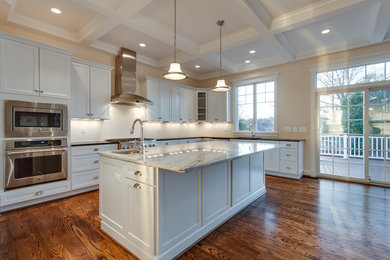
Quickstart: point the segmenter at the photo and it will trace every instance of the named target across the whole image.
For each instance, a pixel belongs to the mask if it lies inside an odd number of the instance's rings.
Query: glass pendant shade
[[[181,65],[178,63],[171,63],[170,66],[169,70],[166,74],[162,75],[165,76],[163,77],[169,80],[183,80],[187,78],[187,75],[183,73],[181,69]]]
[[[223,79],[219,79],[217,82],[216,86],[211,90],[217,92],[222,92],[229,91],[229,86],[227,86],[225,80]]]

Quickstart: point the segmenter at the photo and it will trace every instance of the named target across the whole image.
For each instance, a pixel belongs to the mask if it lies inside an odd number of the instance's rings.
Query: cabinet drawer
[[[42,198],[48,196],[62,193],[70,190],[70,184],[69,180],[64,182],[60,182],[40,185],[28,187],[10,191],[4,192],[1,198],[1,205],[3,206],[23,202],[36,199]]]
[[[288,162],[282,161],[280,164],[280,171],[284,173],[292,174],[297,175],[297,163],[295,162]]]
[[[298,146],[298,142],[292,142],[282,141],[279,143],[286,146],[286,148],[292,148],[296,149]]]
[[[82,146],[72,147],[72,156],[92,154],[96,154],[99,152],[104,151],[117,150],[117,144],[103,144],[101,145],[94,145]]]
[[[297,160],[297,151],[294,149],[290,149],[282,148],[281,151],[281,160],[288,161],[296,162]]]
[[[97,169],[99,168],[99,155],[95,154],[91,155],[77,156],[72,156],[72,173],[74,173],[82,171]]]
[[[154,185],[154,173],[153,168],[140,165],[132,164],[127,164],[126,166],[122,166],[122,169],[123,167],[125,173],[125,177],[137,182],[142,182],[146,184],[153,185]]]
[[[72,176],[72,189],[77,189],[92,186],[98,184],[99,184],[99,170],[94,170],[92,171],[88,171],[81,173],[73,175]]]

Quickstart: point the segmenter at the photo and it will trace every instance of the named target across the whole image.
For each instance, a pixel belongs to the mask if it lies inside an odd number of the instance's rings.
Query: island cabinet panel
[[[121,234],[125,232],[126,224],[128,218],[127,213],[128,213],[127,196],[127,185],[125,185],[125,181],[124,177],[122,173],[122,167],[118,166],[115,161],[103,160],[102,161],[100,172],[100,180],[102,184],[99,188],[99,199],[100,217],[102,221]]]
[[[250,192],[252,193],[256,192],[260,190],[264,187],[265,183],[264,168],[264,153],[258,153],[260,154],[255,154],[250,156]]]
[[[127,200],[128,198],[127,207],[127,228],[126,237],[138,247],[152,255],[154,255],[154,187],[149,185],[132,180],[127,177],[124,179],[127,183]]]
[[[185,174],[175,173],[175,172],[159,169],[159,203],[158,207],[159,223],[159,253],[162,253],[173,247],[189,237],[200,228],[201,224],[200,217],[200,189],[199,185],[200,181],[200,175],[198,170],[192,170]]]
[[[203,210],[203,223],[205,224],[209,223],[213,220],[218,217],[230,208],[230,173],[229,162],[225,162],[223,163],[217,164],[207,167],[203,169]]]
[[[250,169],[249,156],[247,157],[240,158],[232,161],[232,205],[234,206],[236,205],[245,199],[250,193]]]

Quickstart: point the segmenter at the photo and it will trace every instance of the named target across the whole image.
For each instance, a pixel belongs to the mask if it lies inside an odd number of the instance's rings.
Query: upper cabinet
[[[71,117],[75,118],[109,119],[109,107],[111,95],[111,73],[112,67],[110,67],[81,60],[77,59],[73,59],[71,70],[71,79],[72,83],[71,92],[72,99],[71,100]]]
[[[27,40],[1,33],[0,36],[0,87],[1,91],[6,93],[30,95],[57,98],[70,99],[70,59],[72,53],[66,51],[40,44]]]
[[[224,92],[217,92],[210,90],[208,91],[207,92],[207,120],[210,122],[231,122],[230,107],[230,91]]]
[[[200,90],[176,83],[149,77],[146,77],[144,81],[144,86],[142,87],[143,95],[153,102],[153,105],[148,105],[148,121],[162,121],[185,122],[207,121],[212,122],[230,122],[230,92],[226,93],[220,93],[214,92],[209,89]]]

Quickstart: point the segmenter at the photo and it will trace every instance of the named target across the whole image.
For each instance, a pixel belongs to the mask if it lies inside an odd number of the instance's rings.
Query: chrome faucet
[[[134,134],[135,126],[137,122],[139,122],[141,127],[141,131],[140,146],[141,146],[140,149],[143,155],[144,151],[144,136],[143,125],[143,121],[141,119],[137,119],[133,121],[132,127],[130,131],[130,134]]]

